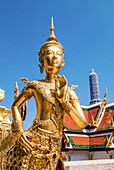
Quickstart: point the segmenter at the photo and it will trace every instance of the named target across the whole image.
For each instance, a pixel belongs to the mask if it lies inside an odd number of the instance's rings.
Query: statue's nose
[[[55,56],[54,54],[53,59],[57,59],[56,54]]]

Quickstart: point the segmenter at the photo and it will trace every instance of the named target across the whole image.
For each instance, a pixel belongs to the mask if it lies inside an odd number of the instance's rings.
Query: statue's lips
[[[57,64],[58,62],[58,60],[57,59],[53,59],[52,62],[53,64]]]

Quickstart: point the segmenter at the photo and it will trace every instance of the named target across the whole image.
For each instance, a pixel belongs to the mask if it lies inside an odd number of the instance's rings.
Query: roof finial
[[[55,36],[54,31],[53,18],[52,16],[51,18],[51,22],[50,33],[50,37],[46,40],[49,41],[56,41],[57,42],[58,41],[56,37]]]
[[[92,67],[92,72],[94,72],[94,69]]]

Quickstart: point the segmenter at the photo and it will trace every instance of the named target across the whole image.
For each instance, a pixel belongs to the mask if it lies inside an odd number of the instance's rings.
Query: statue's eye
[[[47,51],[47,55],[53,54],[53,52],[51,51]]]
[[[55,52],[57,53],[57,55],[61,56],[61,52],[59,51]]]

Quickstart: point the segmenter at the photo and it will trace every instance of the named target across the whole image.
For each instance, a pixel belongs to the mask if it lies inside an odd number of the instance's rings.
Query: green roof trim
[[[114,110],[114,106],[110,107],[105,109],[107,110],[104,112],[107,112],[111,110]]]
[[[82,107],[83,111],[88,111],[96,109],[101,107],[99,106],[94,107],[92,108],[88,108],[90,109],[83,108],[83,105]]]
[[[64,125],[67,131],[78,132],[82,132],[82,130],[72,129],[68,129],[65,123]]]
[[[83,108],[83,105],[82,107],[83,111],[90,111],[98,108],[99,110],[100,106],[99,104],[98,106],[87,109],[88,108]],[[112,106],[108,108],[107,107],[106,111],[113,110],[114,110],[114,106]],[[67,115],[67,112],[66,113]]]

